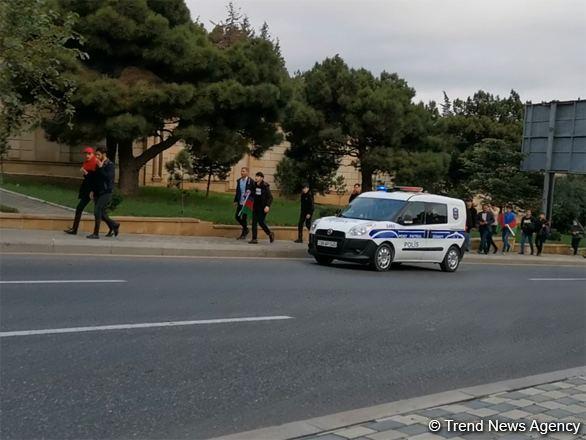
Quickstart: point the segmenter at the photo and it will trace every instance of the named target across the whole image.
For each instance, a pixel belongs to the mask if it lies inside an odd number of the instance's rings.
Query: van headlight
[[[310,233],[314,233],[317,228],[318,224],[318,220],[315,220],[311,225],[310,229]]]
[[[365,225],[361,225],[353,227],[348,231],[348,235],[351,236],[363,236],[365,235],[372,229],[373,225],[371,224],[367,224]]]

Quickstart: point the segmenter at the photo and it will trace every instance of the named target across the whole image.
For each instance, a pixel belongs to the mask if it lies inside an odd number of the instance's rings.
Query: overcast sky
[[[265,20],[269,25],[271,34],[279,39],[289,72],[310,69],[315,62],[338,53],[353,67],[365,67],[377,74],[384,70],[397,73],[417,90],[416,100],[442,100],[442,89],[452,98],[468,96],[480,88],[504,96],[513,88],[519,92],[523,100],[541,101],[586,98],[586,0],[261,0],[236,0],[235,5],[248,15],[253,25],[258,28]],[[186,0],[193,18],[199,17],[206,27],[225,18],[227,0]]]

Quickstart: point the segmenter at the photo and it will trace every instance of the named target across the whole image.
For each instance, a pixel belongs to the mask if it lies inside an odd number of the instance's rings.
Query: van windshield
[[[406,201],[389,199],[362,197],[358,197],[341,213],[341,217],[355,219],[379,221],[395,221],[398,214],[406,204]]]

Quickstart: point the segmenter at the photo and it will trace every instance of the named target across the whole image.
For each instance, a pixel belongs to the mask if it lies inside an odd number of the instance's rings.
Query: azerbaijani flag
[[[253,207],[253,200],[251,196],[251,191],[247,189],[246,193],[246,197],[242,206],[242,208],[239,214],[239,217],[242,217],[244,215],[252,215]]]

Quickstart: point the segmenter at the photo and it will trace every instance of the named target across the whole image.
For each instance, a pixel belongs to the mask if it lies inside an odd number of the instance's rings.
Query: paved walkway
[[[586,430],[583,425],[586,424],[586,375],[557,382],[539,385],[513,391],[497,393],[481,398],[448,405],[434,407],[379,419],[316,436],[303,437],[307,440],[343,440],[354,439],[387,440],[406,439],[429,440],[450,438],[455,439],[536,439],[544,437],[554,439],[586,439]],[[519,427],[516,433],[514,427]]]
[[[501,439],[506,440],[541,439],[586,439],[586,367],[576,368],[472,387],[404,400],[256,430],[219,437],[214,440],[279,440],[292,439],[315,440],[391,440],[406,439],[427,440],[456,439]],[[355,420],[365,420],[358,424]]]
[[[17,209],[19,213],[24,214],[49,215],[62,215],[71,216],[74,211],[73,209],[44,201],[43,200],[27,196],[0,188],[0,203],[6,206]]]
[[[253,245],[232,238],[134,234],[125,234],[122,228],[119,238],[107,238],[103,236],[98,240],[87,240],[84,233],[74,236],[67,235],[62,232],[46,230],[0,229],[0,249],[4,252],[29,252],[83,254],[99,254],[175,256],[242,257],[308,258],[307,244],[298,244],[291,241],[278,240],[271,244],[265,239],[260,240],[259,244]],[[586,260],[580,256],[554,255],[543,255],[539,257],[527,255],[522,256],[514,253],[505,255],[499,254],[479,255],[475,253],[468,253],[464,259],[464,264],[470,263],[521,264],[556,265],[583,265],[586,269]]]

